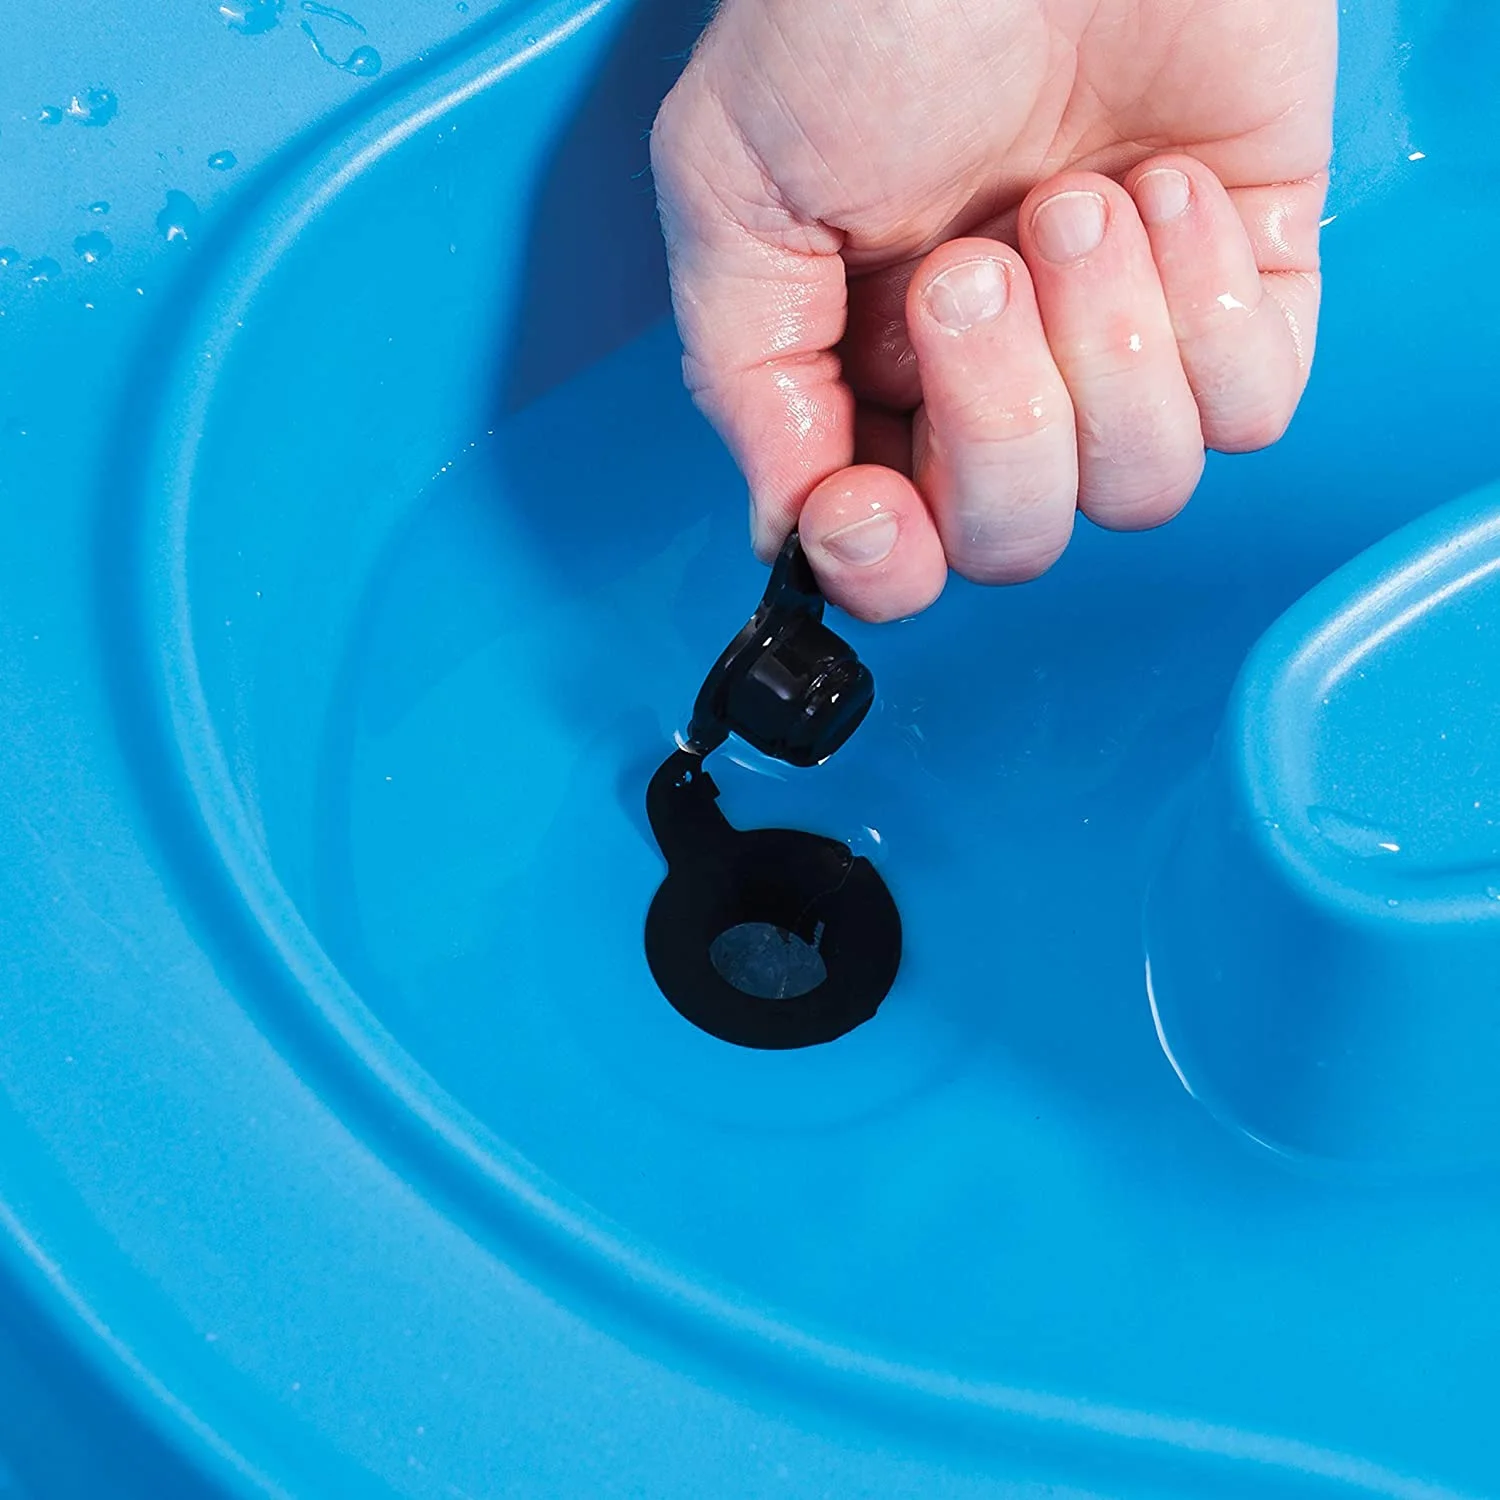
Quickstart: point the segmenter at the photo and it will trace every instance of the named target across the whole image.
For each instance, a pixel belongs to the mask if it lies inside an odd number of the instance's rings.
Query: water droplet
[[[7,268],[18,263],[20,259],[20,252],[13,246],[0,246],[0,269]]]
[[[307,14],[333,20],[350,27],[362,34],[366,34],[366,28],[354,17],[347,12],[323,3],[319,0],[301,0],[301,10]]]
[[[168,242],[189,242],[196,230],[200,217],[200,210],[184,192],[171,190],[166,193],[166,205],[156,218],[157,229]]]
[[[110,205],[107,201],[99,200],[88,205],[88,211],[93,214],[102,215],[109,212]]]
[[[459,13],[468,13],[469,7],[465,0],[457,0],[456,9]]]
[[[1488,884],[1485,889],[1486,896],[1493,900],[1500,901],[1500,885],[1492,884]]]
[[[101,127],[107,125],[116,115],[118,108],[118,97],[108,88],[95,86],[74,95],[67,108],[68,116],[84,126]]]
[[[221,0],[218,9],[220,15],[231,29],[246,35],[258,35],[266,33],[278,24],[283,7],[283,0]]]
[[[57,261],[49,257],[41,257],[32,261],[25,270],[30,281],[35,284],[41,284],[49,281],[55,275],[60,273],[61,267]]]
[[[1373,858],[1400,853],[1400,841],[1388,832],[1338,810],[1324,806],[1315,806],[1308,809],[1308,818],[1320,836],[1344,852],[1363,858]]]
[[[38,122],[45,125],[56,125],[61,123],[65,117],[65,113],[61,106],[48,105],[42,107],[37,116]]]
[[[217,171],[229,171],[238,165],[237,157],[232,150],[225,149],[214,153],[208,158],[208,165],[210,169]]]
[[[87,263],[95,264],[109,256],[112,252],[113,247],[111,242],[101,231],[91,231],[77,237],[73,243],[74,252]]]
[[[309,22],[303,19],[301,27],[319,57],[331,65],[359,77],[372,77],[379,72],[382,64],[379,54],[372,46],[359,46],[342,61],[327,51]]]

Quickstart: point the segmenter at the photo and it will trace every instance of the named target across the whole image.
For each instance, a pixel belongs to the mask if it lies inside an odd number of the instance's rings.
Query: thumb
[[[684,348],[684,379],[695,400],[729,447],[750,485],[752,540],[760,557],[769,561],[794,525],[810,492],[820,481],[851,464],[854,448],[854,404],[835,352],[846,322],[846,286],[840,234],[794,214],[695,61],[663,104],[652,131],[651,156],[672,281],[673,303]]]

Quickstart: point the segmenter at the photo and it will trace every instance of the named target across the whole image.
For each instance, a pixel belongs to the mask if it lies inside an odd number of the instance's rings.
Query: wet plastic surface
[[[1470,1496],[1500,1493],[1493,1420],[1500,1307],[1489,991],[1493,838],[1492,491],[1355,563],[1277,624],[1297,598],[1399,526],[1496,479],[1496,21],[1458,0],[1350,16],[1323,352],[1304,414],[1275,452],[1213,465],[1186,517],[1150,537],[1086,535],[1045,581],[1002,595],[958,587],[916,624],[849,631],[882,697],[849,747],[810,774],[715,758],[730,820],[817,829],[874,861],[903,913],[903,970],[875,1019],[825,1048],[752,1054],[689,1027],[651,983],[639,934],[662,872],[640,801],[704,671],[764,581],[745,549],[740,482],[680,391],[640,140],[691,24],[659,10],[364,5],[356,28],[318,8],[173,5],[113,26],[90,10],[25,0],[0,16],[0,245],[0,667],[0,1187],[5,1269],[0,1447],[21,1493],[600,1496]],[[1145,979],[1148,941],[1163,1035],[1201,1101],[1185,1092],[1158,1041]],[[629,637],[641,670],[606,669]]]

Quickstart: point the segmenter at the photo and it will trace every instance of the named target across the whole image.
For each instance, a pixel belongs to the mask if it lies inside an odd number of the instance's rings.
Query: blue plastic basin
[[[1348,18],[1320,364],[1293,434],[1267,455],[1215,462],[1182,520],[1142,537],[1084,532],[1045,580],[1002,593],[956,585],[918,622],[849,630],[881,689],[866,727],[824,768],[793,774],[730,746],[714,763],[731,819],[833,833],[875,860],[903,911],[902,974],[875,1019],[832,1045],[784,1054],[734,1049],[690,1027],[651,983],[640,931],[662,871],[641,798],[707,667],[759,596],[737,474],[682,392],[642,144],[697,8],[620,0],[590,6],[173,4],[119,23],[52,0],[12,0],[1,20],[0,290],[0,1492],[34,1495],[1105,1497],[1455,1497],[1499,1494],[1500,834],[1496,717],[1500,476],[1496,15],[1466,2],[1366,6]]]

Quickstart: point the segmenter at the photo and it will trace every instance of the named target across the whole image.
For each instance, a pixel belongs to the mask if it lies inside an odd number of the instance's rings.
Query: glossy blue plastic
[[[1152,892],[1155,920],[1149,943],[1153,999],[1166,1047],[1187,1086],[1261,1141],[1308,1155],[1388,1166],[1463,1167],[1500,1161],[1500,840],[1493,746],[1500,723],[1500,592],[1500,486],[1432,513],[1371,549],[1306,596],[1260,640],[1242,675],[1204,785]]]
[[[1085,532],[1047,579],[1004,593],[958,586],[916,623],[847,630],[881,689],[866,726],[829,765],[795,774],[728,747],[714,763],[732,821],[810,827],[872,857],[902,907],[904,967],[877,1018],[827,1048],[752,1054],[694,1031],[655,991],[641,950],[642,919],[662,874],[641,799],[708,666],[760,596],[736,472],[681,390],[643,146],[652,111],[691,41],[698,8],[645,1],[541,6],[180,0],[117,17],[69,0],[9,0],[0,26],[0,768],[0,1490],[29,1496],[1020,1497],[1469,1497],[1500,1494],[1496,991],[1500,857],[1494,834],[1497,469],[1497,18],[1465,0],[1363,6],[1349,17],[1319,370],[1289,439],[1267,455],[1217,462],[1182,520],[1146,537]]]

